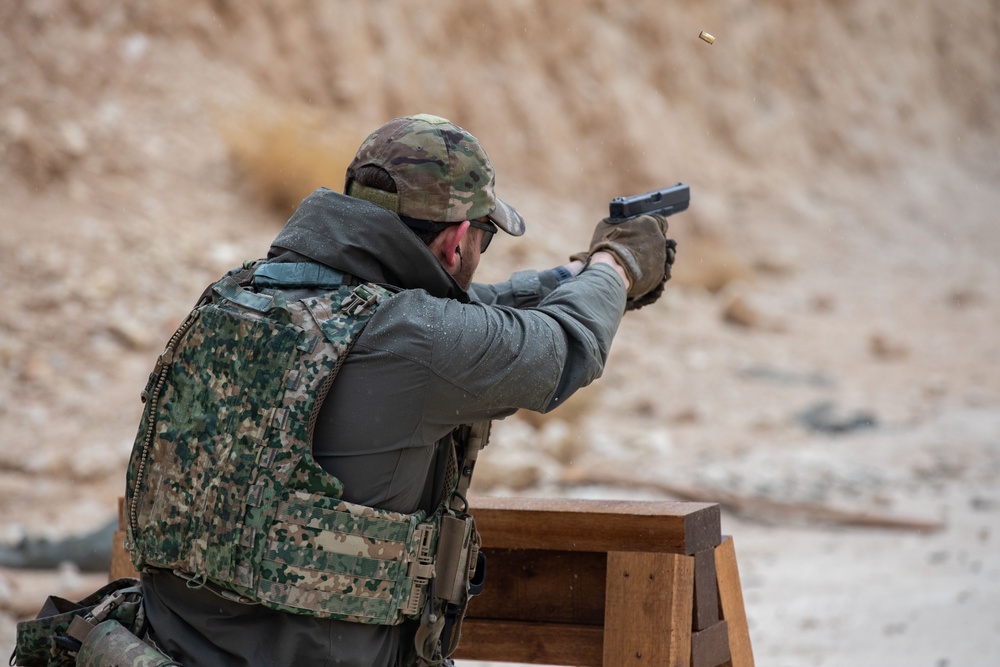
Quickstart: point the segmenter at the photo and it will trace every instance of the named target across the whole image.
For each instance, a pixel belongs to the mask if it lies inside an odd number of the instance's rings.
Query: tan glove
[[[665,282],[669,279],[676,252],[676,242],[665,237],[668,227],[666,217],[658,215],[642,215],[619,222],[612,223],[607,217],[596,226],[588,252],[574,254],[570,260],[581,260],[586,262],[593,253],[603,251],[612,254],[628,276],[630,285],[627,295],[626,310],[634,310],[655,302],[663,292]]]

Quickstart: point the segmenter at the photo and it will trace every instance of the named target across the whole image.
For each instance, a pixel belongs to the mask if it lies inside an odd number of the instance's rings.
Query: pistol
[[[609,222],[618,223],[642,214],[655,213],[666,217],[683,211],[688,208],[690,200],[690,191],[688,185],[678,182],[676,185],[651,191],[643,194],[625,197],[617,197],[611,200],[609,207],[610,211]]]

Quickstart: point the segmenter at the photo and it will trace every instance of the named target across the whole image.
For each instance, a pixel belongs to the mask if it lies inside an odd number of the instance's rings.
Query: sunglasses
[[[445,229],[450,226],[461,224],[458,222],[434,222],[412,218],[401,215],[399,217],[405,224],[413,229],[434,232],[438,232]],[[484,253],[489,246],[498,228],[492,222],[477,220],[470,220],[470,225],[484,232],[481,238],[480,245],[480,253]]]
[[[485,253],[491,242],[497,230],[497,226],[489,222],[484,222],[477,220],[470,220],[470,225],[475,228],[483,230],[483,232],[480,243],[480,254]]]

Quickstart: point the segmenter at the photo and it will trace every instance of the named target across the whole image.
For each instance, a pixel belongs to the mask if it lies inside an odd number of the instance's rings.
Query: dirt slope
[[[295,201],[317,185],[340,188],[343,165],[367,131],[395,115],[426,111],[448,116],[480,137],[498,168],[498,188],[529,220],[529,237],[492,247],[481,277],[497,280],[520,266],[553,266],[584,241],[610,198],[682,180],[692,185],[693,208],[672,223],[682,247],[676,278],[664,302],[626,319],[605,378],[551,419],[515,418],[500,424],[477,481],[481,493],[662,497],[655,489],[587,482],[596,467],[632,478],[789,503],[809,503],[944,521],[945,530],[928,535],[835,527],[745,502],[743,515],[727,512],[725,530],[736,535],[758,664],[990,665],[1000,653],[1000,624],[991,600],[1000,594],[1000,342],[1000,263],[1000,139],[1000,4],[973,0],[938,2],[735,0],[714,3],[513,1],[501,3],[179,1],[170,3],[28,0],[0,6],[0,278],[8,287],[0,323],[0,539],[96,528],[113,510],[139,413],[138,395],[155,355],[205,283],[237,262],[260,255]],[[0,650],[12,643],[14,621],[53,587],[89,586],[70,570],[54,578],[0,569]],[[860,414],[874,426],[830,433]],[[698,39],[701,29],[717,36],[712,46]]]

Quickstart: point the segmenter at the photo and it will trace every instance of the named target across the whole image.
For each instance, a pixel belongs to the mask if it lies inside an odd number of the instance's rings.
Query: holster
[[[82,636],[97,622],[113,619],[125,627],[141,632],[145,623],[142,611],[138,580],[133,578],[123,578],[111,582],[78,602],[74,602],[55,596],[48,597],[35,619],[17,623],[15,651],[11,658],[11,664],[23,667],[70,667],[76,663],[76,657],[82,645]]]
[[[53,596],[48,597],[35,620],[18,622],[16,648],[10,664],[24,667],[70,667],[74,665],[89,667],[163,667],[181,665],[141,639],[146,630],[139,580],[132,578],[121,578],[110,583],[77,603]]]
[[[460,604],[467,598],[466,589],[476,565],[476,556],[479,552],[479,538],[473,517],[469,516],[461,518],[445,514],[442,518],[435,569],[435,595],[452,604]]]
[[[77,667],[164,667],[177,666],[181,665],[145,642],[114,620],[106,620],[95,627],[89,632],[83,642],[76,661]]]
[[[482,591],[486,576],[486,557],[480,550],[480,540],[473,517],[469,515],[460,516],[444,515],[442,519],[431,594],[416,635],[417,665],[439,665],[452,655],[457,648],[461,635],[461,626],[470,598]]]

